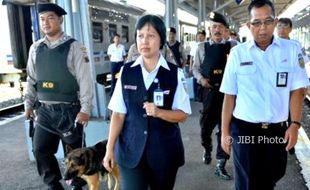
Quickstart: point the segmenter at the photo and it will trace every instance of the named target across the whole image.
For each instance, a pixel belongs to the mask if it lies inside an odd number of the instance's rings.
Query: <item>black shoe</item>
[[[204,164],[210,165],[208,164],[210,164],[212,159],[211,154],[212,153],[208,151],[204,151],[202,161],[203,159]]]
[[[74,186],[72,186],[71,190],[83,190],[82,187]]]
[[[51,183],[48,187],[48,190],[64,190],[64,189],[60,182],[56,182],[52,184]]]
[[[222,159],[218,160],[218,162],[216,166],[215,175],[216,175],[222,179],[227,180],[231,180],[232,178],[228,172],[227,172],[225,168],[226,162],[226,160],[225,159]]]
[[[290,156],[291,155],[294,155],[295,153],[295,148],[293,146],[289,151]]]

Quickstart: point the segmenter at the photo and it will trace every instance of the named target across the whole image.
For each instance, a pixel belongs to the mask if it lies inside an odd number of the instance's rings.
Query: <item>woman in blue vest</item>
[[[160,50],[165,43],[166,37],[166,31],[164,23],[159,17],[152,15],[144,15],[137,21],[135,33],[137,47],[140,54],[136,61],[125,64],[121,71],[121,76],[116,85],[115,90],[108,107],[113,111],[112,115],[106,156],[103,161],[105,167],[109,172],[114,166],[116,162],[119,166],[121,175],[121,190],[144,190],[151,189],[172,190],[175,182],[176,175],[178,168],[184,164],[184,149],[178,124],[178,122],[184,122],[191,111],[189,97],[186,91],[186,81],[183,72],[177,66],[166,61],[160,53]]]

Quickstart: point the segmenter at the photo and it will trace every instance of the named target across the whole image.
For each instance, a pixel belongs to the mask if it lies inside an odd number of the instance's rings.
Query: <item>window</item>
[[[122,26],[122,34],[121,35],[122,43],[128,43],[129,41],[129,30],[128,26]]]
[[[103,34],[102,23],[97,22],[93,22],[92,24],[93,30],[93,42],[98,43],[102,43],[103,41]]]
[[[109,36],[112,44],[113,42],[113,38],[114,36],[117,32],[117,28],[116,24],[109,24]]]

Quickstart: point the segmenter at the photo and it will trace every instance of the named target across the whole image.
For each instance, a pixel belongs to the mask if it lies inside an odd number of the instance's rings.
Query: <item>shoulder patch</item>
[[[87,48],[83,46],[82,48],[81,46],[81,50],[83,53],[87,53]]]
[[[298,54],[298,59],[299,65],[301,68],[305,68],[305,62],[303,57],[301,53]]]

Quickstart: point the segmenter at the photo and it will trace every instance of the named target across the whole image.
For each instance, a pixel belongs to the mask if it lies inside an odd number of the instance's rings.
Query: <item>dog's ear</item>
[[[87,157],[85,150],[84,152],[83,150],[80,154],[78,162],[78,165],[85,165]]]
[[[66,154],[67,154],[73,150],[73,149],[70,145],[66,145]]]

